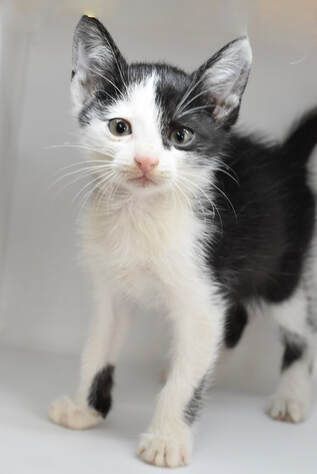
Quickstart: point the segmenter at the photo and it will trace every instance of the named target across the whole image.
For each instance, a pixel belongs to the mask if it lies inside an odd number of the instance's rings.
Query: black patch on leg
[[[285,346],[283,355],[282,364],[281,370],[283,371],[289,368],[291,365],[302,357],[306,349],[306,344],[301,337],[294,335],[288,336],[290,335],[284,335],[283,340]]]
[[[190,426],[194,422],[201,408],[202,404],[202,397],[205,387],[205,376],[202,381],[199,385],[194,391],[194,393],[192,398],[185,409],[184,416],[185,416],[185,420]]]
[[[96,374],[92,383],[88,397],[88,404],[97,411],[105,418],[111,408],[112,404],[112,396],[111,394],[113,386],[113,382],[114,366],[108,365]]]
[[[242,335],[246,325],[248,321],[248,317],[247,312],[244,306],[240,304],[235,304],[229,308],[226,314],[225,327],[225,343],[228,348],[234,348],[238,343]]]

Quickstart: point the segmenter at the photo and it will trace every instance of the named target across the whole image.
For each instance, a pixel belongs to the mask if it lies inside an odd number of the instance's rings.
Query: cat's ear
[[[73,42],[72,79],[71,89],[74,106],[77,111],[85,104],[97,89],[104,85],[111,92],[111,88],[115,89],[120,87],[120,83],[123,79],[122,72],[125,67],[126,63],[111,36],[103,25],[95,18],[83,16],[77,25],[74,33]]]
[[[194,73],[196,80],[201,82],[200,89],[205,91],[212,103],[214,119],[218,123],[228,127],[234,124],[238,117],[242,95],[246,86],[252,62],[252,52],[248,37],[241,37],[229,43],[214,55]]]

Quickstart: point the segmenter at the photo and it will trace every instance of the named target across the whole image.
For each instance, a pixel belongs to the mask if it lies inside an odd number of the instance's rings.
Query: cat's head
[[[169,189],[180,189],[182,193],[195,192],[208,177],[208,171],[215,170],[219,167],[219,154],[230,128],[237,120],[242,95],[248,79],[252,55],[248,39],[243,37],[231,42],[215,54],[193,73],[188,74],[177,68],[164,64],[127,63],[108,32],[97,19],[83,16],[76,27],[73,46],[72,94],[74,109],[80,123],[83,140],[87,147],[95,150],[97,183],[103,190],[110,183],[136,194],[152,193]]]

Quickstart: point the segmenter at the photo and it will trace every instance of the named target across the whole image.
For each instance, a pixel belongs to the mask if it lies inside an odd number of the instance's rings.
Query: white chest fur
[[[198,272],[201,260],[197,239],[202,233],[204,229],[203,224],[188,207],[184,202],[171,199],[157,197],[149,202],[128,200],[115,210],[107,213],[99,211],[93,205],[89,210],[88,214],[83,226],[84,250],[94,268],[98,268],[106,279],[122,291],[137,299],[158,297],[167,285],[175,285],[179,279],[190,277],[189,273]]]

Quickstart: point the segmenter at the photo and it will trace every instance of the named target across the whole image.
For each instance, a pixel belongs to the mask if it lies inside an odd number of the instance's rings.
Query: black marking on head
[[[283,336],[284,351],[281,370],[283,371],[289,368],[293,364],[297,361],[302,358],[306,350],[307,346],[305,342],[301,337],[288,332],[285,332]]]
[[[161,129],[163,144],[166,148],[170,148],[171,145],[169,139],[172,127],[177,124],[174,117],[176,108],[183,96],[190,82],[189,75],[177,68],[163,64],[155,64],[155,70],[157,79],[156,90],[156,101],[161,113]]]
[[[214,155],[219,146],[224,140],[224,131],[219,128],[213,119],[212,112],[213,108],[207,96],[198,93],[198,97],[192,100],[194,93],[186,99],[186,95],[192,84],[192,80],[190,75],[179,69],[169,65],[163,64],[154,64],[153,66],[157,80],[156,85],[156,101],[157,105],[160,109],[161,129],[163,145],[167,148],[172,147],[169,138],[173,129],[184,127],[188,128],[194,132],[194,139],[186,146],[181,147],[183,151],[194,151],[198,160],[201,159],[202,163],[210,160],[210,157]]]
[[[246,325],[248,321],[248,316],[247,312],[245,308],[242,304],[235,304],[228,309],[226,314],[225,327],[225,343],[227,348],[234,348],[238,343],[242,335]]]
[[[112,404],[112,398],[111,394],[113,386],[114,365],[108,365],[96,374],[92,383],[88,397],[88,404],[97,411],[105,418],[111,408]]]
[[[230,59],[235,46],[241,43],[241,39],[234,41],[215,54],[196,71],[192,74],[188,74],[176,67],[162,63],[138,63],[128,64],[124,58],[112,37],[106,29],[97,19],[83,16],[76,27],[73,44],[73,71],[72,75],[81,93],[82,106],[79,115],[79,125],[84,126],[89,124],[94,115],[103,121],[107,106],[126,94],[126,89],[134,83],[139,83],[155,73],[157,79],[156,92],[156,98],[161,111],[162,140],[165,147],[170,148],[169,136],[175,127],[186,127],[195,131],[195,139],[184,151],[196,151],[199,156],[211,156],[219,144],[219,135],[216,130],[219,126],[213,114],[216,105],[222,107],[213,99],[203,76],[219,61],[223,61],[225,71],[228,65],[225,59],[227,55]],[[239,80],[237,75],[235,85],[241,96],[243,91],[238,88]],[[232,59],[239,63],[239,53]]]
[[[198,387],[194,390],[194,393],[190,401],[187,405],[185,409],[184,415],[186,423],[190,424],[189,425],[193,424],[197,417],[202,406],[202,399],[203,395],[206,385],[206,377],[203,377],[202,381],[201,382]]]

